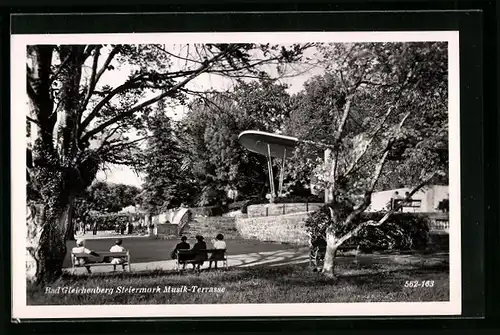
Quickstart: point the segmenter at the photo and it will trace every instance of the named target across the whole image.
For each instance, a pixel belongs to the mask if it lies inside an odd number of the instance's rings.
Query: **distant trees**
[[[148,121],[148,128],[151,133],[148,138],[147,144],[141,156],[143,163],[141,170],[145,176],[143,186],[143,191],[140,195],[140,200],[142,207],[151,213],[156,214],[171,208],[175,208],[183,204],[192,204],[199,191],[196,181],[193,174],[190,170],[183,167],[183,158],[186,153],[186,149],[181,147],[176,132],[176,130],[171,120],[166,114],[167,110],[164,104],[160,103]]]
[[[118,212],[124,208],[130,206],[138,204],[137,197],[141,191],[140,189],[132,185],[108,183],[103,181],[99,181],[92,184],[81,197],[91,204],[91,208],[96,211],[103,212]]]
[[[201,189],[195,204],[200,206],[220,204],[227,201],[227,191],[236,190],[241,197],[264,196],[267,190],[267,165],[265,157],[249,152],[242,147],[238,140],[238,136],[242,131],[251,129],[274,132],[282,131],[284,120],[288,117],[290,100],[286,87],[267,78],[262,78],[257,81],[240,83],[231,91],[220,93],[212,92],[193,102],[187,115],[180,123],[180,136],[181,146],[185,148],[184,157],[184,166],[193,173],[197,184]]]
[[[92,213],[98,212],[105,213],[119,212],[126,207],[138,204],[137,198],[140,193],[140,189],[134,186],[123,184],[119,184],[109,183],[101,181],[97,181],[85,190],[79,193],[75,198],[70,215],[70,219],[75,223],[79,224],[79,230],[88,223],[92,222]],[[68,230],[66,239],[73,240],[76,227]]]

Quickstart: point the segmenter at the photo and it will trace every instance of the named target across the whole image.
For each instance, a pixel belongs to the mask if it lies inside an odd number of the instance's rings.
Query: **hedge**
[[[91,226],[97,225],[97,230],[102,231],[111,230],[115,230],[117,224],[120,226],[124,226],[128,225],[129,221],[129,214],[114,213],[112,214],[107,214],[91,216],[89,218]]]
[[[227,208],[222,206],[207,206],[203,207],[196,207],[190,208],[191,212],[193,216],[220,216],[225,213],[227,212]]]
[[[324,198],[315,195],[303,196],[297,196],[292,195],[284,197],[279,197],[275,198],[274,203],[278,203],[276,204],[283,203],[322,203],[324,202]]]
[[[430,219],[425,215],[414,213],[393,213],[385,223],[380,226],[368,226],[361,230],[357,236],[351,238],[344,243],[350,245],[358,245],[362,251],[401,250],[421,250],[427,247],[429,235],[429,227]],[[306,221],[306,228],[311,236],[313,242],[319,240],[324,239],[326,234],[326,229],[331,222],[328,206],[323,206],[312,214]],[[365,212],[349,227],[342,226],[341,222],[335,225],[336,236],[340,237],[362,222],[370,220],[378,221],[387,213],[381,212]]]
[[[265,198],[255,198],[257,199],[253,199],[247,200],[241,208],[241,212],[244,214],[247,214],[248,212],[247,210],[248,206],[253,205],[260,204],[269,203],[269,200]]]

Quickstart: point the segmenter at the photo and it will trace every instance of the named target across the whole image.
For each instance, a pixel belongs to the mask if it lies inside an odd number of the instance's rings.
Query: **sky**
[[[125,184],[140,187],[142,183],[142,177],[127,166],[122,166],[112,165],[103,170],[98,172],[96,179],[102,181]],[[291,94],[301,91],[305,82],[312,77],[324,73],[324,69],[318,66],[305,65],[301,65],[291,71],[290,75],[280,79],[280,82],[287,84],[289,87],[287,91]],[[235,83],[230,79],[219,76],[210,74],[203,74],[188,84],[188,88],[199,91],[211,89],[226,89],[231,87]],[[118,71],[109,71],[104,74],[100,83],[113,87],[124,82],[130,73],[130,69],[123,68]],[[182,118],[183,108],[173,108],[169,114],[174,119]],[[315,58],[316,50],[311,49],[306,52],[305,57]],[[269,72],[273,75],[274,69],[268,68]],[[169,48],[176,48],[172,46]]]

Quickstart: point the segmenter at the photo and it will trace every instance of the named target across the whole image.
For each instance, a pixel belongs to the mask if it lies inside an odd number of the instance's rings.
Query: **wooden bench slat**
[[[180,264],[190,264],[208,261],[219,262],[217,261],[225,262],[227,268],[227,249],[204,249],[194,253],[192,250],[185,249],[181,249],[177,251],[177,256],[176,258],[177,262],[177,266]],[[179,256],[183,256],[192,255],[193,258],[202,253],[206,253],[215,254],[218,256],[214,258],[210,257],[210,256],[203,260],[197,259],[183,259]]]
[[[115,266],[120,265],[129,267],[129,271],[131,271],[130,256],[130,251],[118,252],[114,252],[104,251],[98,252],[96,251],[97,256],[91,254],[83,253],[71,253],[72,268],[90,267],[101,266]],[[110,260],[110,258],[122,258],[123,262],[118,264],[114,264],[110,262],[103,262],[106,258]],[[90,257],[97,260],[92,262],[81,264],[75,260],[80,259],[89,259]],[[96,259],[103,259],[99,261]]]
[[[75,263],[75,267],[79,268],[83,268],[87,266],[102,266],[119,265],[128,265],[128,263],[126,262],[124,263],[117,264],[105,263],[87,263],[82,265],[76,264]]]

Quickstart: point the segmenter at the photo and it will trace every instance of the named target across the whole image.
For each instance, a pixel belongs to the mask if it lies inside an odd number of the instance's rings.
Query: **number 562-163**
[[[404,287],[415,288],[420,288],[433,287],[434,285],[434,281],[432,280],[428,280],[426,281],[405,281]]]

